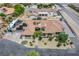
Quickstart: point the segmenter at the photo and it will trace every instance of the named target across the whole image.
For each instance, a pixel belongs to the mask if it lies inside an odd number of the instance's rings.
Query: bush
[[[64,46],[66,46],[65,42],[63,45]]]
[[[23,45],[28,43],[29,42],[25,40],[20,43],[23,44]]]
[[[58,42],[63,43],[65,43],[67,41],[68,37],[67,33],[66,35],[65,32],[60,32],[62,33],[59,33],[57,37],[58,41]]]
[[[36,40],[31,41],[34,43],[35,41]]]
[[[30,56],[39,56],[40,55],[39,52],[38,52],[34,50],[32,51],[28,51],[30,52],[25,53],[25,55]]]
[[[14,16],[19,16],[24,13],[24,7],[23,7],[19,4],[18,4],[14,6],[15,9]]]
[[[41,20],[41,17],[37,17],[37,20]]]
[[[45,45],[47,45],[46,41],[44,44]]]
[[[56,37],[55,41],[57,42],[58,40]]]
[[[51,41],[52,41],[53,38],[51,37],[50,36],[48,40]]]
[[[2,6],[9,7],[9,8],[14,6],[10,3],[5,3],[3,4],[2,5]]]
[[[67,45],[70,45],[68,44],[70,43],[66,42]]]
[[[35,31],[34,34],[35,38],[41,36],[41,32],[39,31]]]
[[[33,34],[33,39],[35,39],[35,36]]]
[[[70,45],[74,44],[72,43],[74,42],[70,42]]]
[[[2,17],[6,17],[7,16],[3,13],[0,13],[1,18]]]
[[[38,39],[41,41],[42,39],[42,37],[40,35]]]
[[[58,42],[57,47],[60,47],[61,45],[61,43],[59,43]]]
[[[52,8],[52,6],[56,5],[52,3],[48,4],[49,5],[45,4],[38,4],[37,6],[39,9],[44,8]]]
[[[30,46],[33,46],[32,42],[29,42]]]

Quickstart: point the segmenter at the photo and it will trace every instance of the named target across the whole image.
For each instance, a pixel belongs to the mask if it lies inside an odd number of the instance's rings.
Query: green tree
[[[41,36],[42,32],[41,34],[41,31],[35,31],[34,34],[35,37],[37,37]]]
[[[15,16],[19,16],[24,13],[24,6],[23,8],[21,4],[18,4],[14,6],[15,10],[14,14]]]
[[[25,55],[30,56],[39,56],[40,55],[39,52],[38,52],[34,50],[32,51],[28,51],[30,52],[25,53]]]
[[[0,13],[1,18],[2,17],[6,17],[7,16],[3,13]]]
[[[51,41],[52,41],[53,37],[49,37],[48,40]]]
[[[20,3],[23,5],[26,7],[26,6],[30,6],[32,4],[30,3]]]
[[[67,41],[68,37],[68,35],[64,32],[62,32],[58,34],[57,38],[59,43],[65,43]]]
[[[38,39],[41,41],[42,39],[42,37],[40,35]]]
[[[39,8],[43,8],[43,4],[38,4],[37,7]]]

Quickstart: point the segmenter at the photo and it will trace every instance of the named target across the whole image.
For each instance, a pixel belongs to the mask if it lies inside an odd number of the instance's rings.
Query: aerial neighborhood
[[[77,26],[75,25],[72,26],[74,27],[69,27],[71,26],[72,23],[69,23],[71,21],[67,21],[69,22],[67,23],[66,16],[65,19],[63,15],[66,13],[62,12],[61,8],[59,8],[59,5],[52,3],[45,4],[43,3],[44,4],[38,3],[39,4],[34,3],[36,4],[26,3],[16,3],[18,4],[14,3],[13,4],[7,3],[2,3],[4,4],[0,4],[0,39],[3,40],[9,40],[23,46],[27,48],[32,48],[47,49],[71,49],[75,48],[75,46],[72,40],[71,41],[71,37],[75,37],[74,36],[71,31],[70,28],[71,28],[75,31],[73,32],[76,32],[77,35],[76,28],[75,30],[74,26]],[[68,16],[67,18],[68,20]],[[68,25],[70,24],[70,26]]]

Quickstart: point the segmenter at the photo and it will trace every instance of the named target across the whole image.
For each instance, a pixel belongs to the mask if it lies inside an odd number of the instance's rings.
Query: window
[[[36,26],[35,31],[39,31],[40,29],[41,28],[37,27]]]
[[[47,14],[44,15],[47,16]]]
[[[56,34],[59,34],[59,32],[56,32]]]
[[[41,16],[41,14],[38,15]]]
[[[48,33],[48,35],[52,35],[52,33]]]
[[[41,15],[44,16],[44,14]]]

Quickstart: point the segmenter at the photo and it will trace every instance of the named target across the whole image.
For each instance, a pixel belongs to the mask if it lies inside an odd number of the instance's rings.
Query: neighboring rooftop
[[[7,14],[5,15],[12,14],[14,12],[14,8],[3,7],[1,8],[0,9],[0,13],[2,13]]]
[[[49,9],[44,8],[40,9],[33,8],[29,8],[29,11],[37,13],[38,12],[53,12],[58,11],[56,9],[48,8]]]

